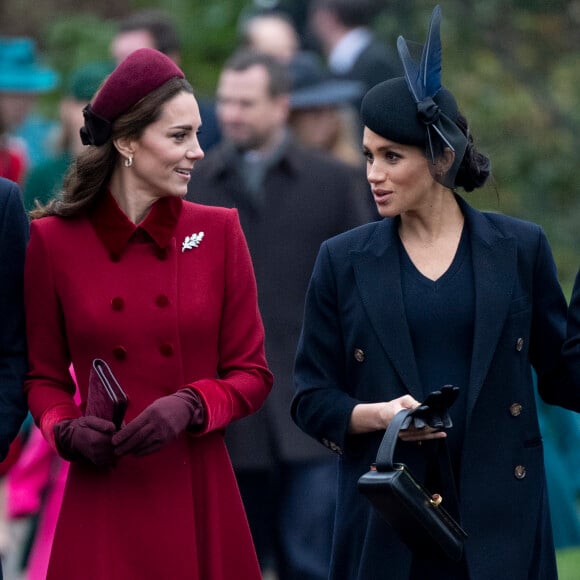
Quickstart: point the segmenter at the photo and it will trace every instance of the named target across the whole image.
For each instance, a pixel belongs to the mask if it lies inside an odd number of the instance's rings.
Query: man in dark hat
[[[364,85],[357,81],[332,78],[317,56],[309,51],[300,51],[289,64],[292,78],[292,91],[290,97],[290,111],[289,124],[295,137],[305,145],[327,151],[339,159],[359,169],[366,188],[366,178],[364,174],[364,158],[361,154],[360,126],[357,112],[352,105],[352,101],[363,95]]]

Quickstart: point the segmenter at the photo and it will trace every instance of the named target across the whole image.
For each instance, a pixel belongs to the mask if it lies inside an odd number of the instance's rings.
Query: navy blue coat
[[[23,387],[24,375],[26,371],[26,347],[23,300],[23,276],[25,249],[28,236],[28,221],[24,210],[21,192],[16,184],[4,178],[0,178],[0,461],[5,458],[10,444],[16,435],[26,414],[26,405]]]
[[[475,304],[473,355],[467,397],[467,414],[459,483],[461,522],[469,535],[465,552],[470,580],[550,580],[557,577],[545,482],[542,441],[537,418],[531,367],[537,371],[539,392],[546,401],[580,411],[580,385],[564,379],[561,370],[561,353],[566,331],[567,306],[557,278],[555,265],[546,237],[539,226],[501,215],[476,211],[458,197],[469,230],[474,268]],[[303,430],[340,454],[338,504],[331,578],[335,580],[407,580],[410,574],[411,554],[373,510],[357,489],[357,481],[374,460],[383,432],[349,436],[348,427],[352,410],[357,403],[387,401],[409,393],[421,401],[420,380],[405,315],[401,288],[396,219],[386,219],[355,229],[327,241],[320,249],[308,292],[304,324],[297,355],[295,373],[297,391],[292,406],[292,417]],[[427,446],[398,443],[395,459],[408,464],[412,472],[421,477],[425,462],[421,460]]]

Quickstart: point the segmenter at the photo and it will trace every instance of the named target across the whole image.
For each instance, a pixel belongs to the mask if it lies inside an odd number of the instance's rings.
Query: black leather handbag
[[[399,463],[393,463],[393,456],[399,432],[414,410],[402,410],[394,417],[387,429],[378,451],[375,464],[358,481],[358,488],[369,500],[378,513],[391,525],[402,541],[406,544],[418,555],[443,555],[458,562],[462,557],[464,544],[467,534],[444,508],[442,495],[432,493],[413,477],[406,465]],[[449,474],[453,472],[449,463]],[[449,462],[446,448],[445,456]]]

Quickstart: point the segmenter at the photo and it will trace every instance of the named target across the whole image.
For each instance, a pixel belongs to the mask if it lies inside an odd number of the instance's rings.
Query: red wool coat
[[[260,579],[260,573],[238,489],[222,437],[229,422],[258,410],[273,384],[263,351],[263,328],[258,309],[252,264],[235,210],[205,207],[169,197],[158,201],[139,228],[130,223],[109,194],[90,216],[71,219],[51,217],[33,221],[27,254],[25,281],[30,367],[26,388],[31,413],[49,440],[54,422],[83,414],[90,364],[96,356],[108,361],[130,399],[126,417],[128,423],[155,399],[185,387],[194,388],[206,405],[206,422],[201,432],[186,433],[159,452],[142,458],[122,457],[114,467],[100,468],[78,462],[71,465],[47,578],[62,580],[119,580],[136,579],[207,580]],[[73,361],[82,403],[80,409],[73,402],[74,385],[67,369]],[[196,243],[182,244],[194,233]]]

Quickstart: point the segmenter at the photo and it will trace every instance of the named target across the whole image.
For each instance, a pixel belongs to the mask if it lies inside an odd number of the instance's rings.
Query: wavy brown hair
[[[194,93],[189,82],[181,78],[172,78],[137,102],[128,112],[123,114],[113,122],[111,138],[102,146],[88,146],[71,165],[65,177],[62,191],[44,206],[38,205],[30,214],[32,219],[48,216],[75,217],[89,210],[106,190],[116,165],[120,162],[120,156],[112,141],[119,138],[139,139],[147,127],[159,119],[164,104],[181,92]]]

